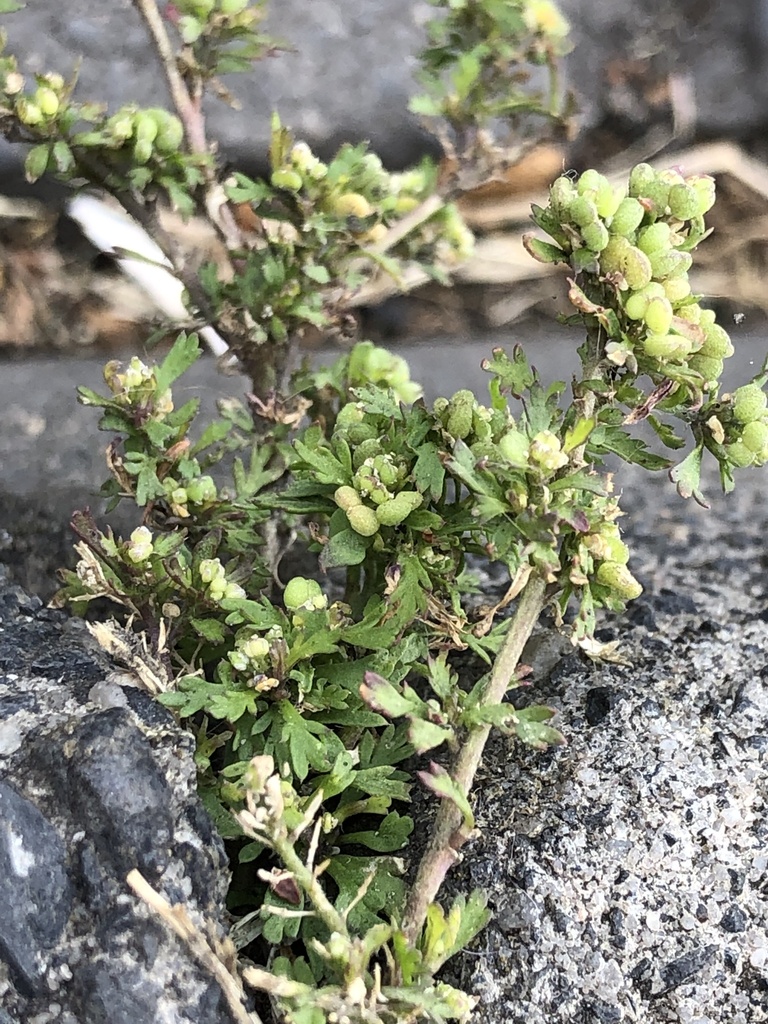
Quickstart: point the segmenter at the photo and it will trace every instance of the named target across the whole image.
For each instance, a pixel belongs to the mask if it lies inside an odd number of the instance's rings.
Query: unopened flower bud
[[[138,564],[147,560],[153,551],[153,543],[151,531],[145,526],[140,526],[131,533],[129,542],[126,551],[128,558],[133,562]]]

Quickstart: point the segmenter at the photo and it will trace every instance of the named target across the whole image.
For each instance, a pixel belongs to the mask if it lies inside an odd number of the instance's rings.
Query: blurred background
[[[453,290],[428,283],[401,297],[381,289],[360,312],[363,336],[402,348],[431,395],[460,386],[483,387],[479,362],[495,344],[525,343],[542,373],[569,374],[562,336],[551,315],[563,308],[563,271],[535,263],[520,247],[532,201],[541,201],[550,182],[564,170],[591,167],[619,177],[643,159],[717,177],[719,203],[708,218],[716,232],[700,249],[693,289],[714,296],[738,347],[729,373],[737,379],[762,359],[766,343],[768,228],[768,0],[562,0],[559,5],[571,24],[573,49],[565,60],[566,84],[574,93],[578,110],[569,140],[542,143],[502,179],[464,198],[462,209],[478,240],[474,257],[458,270]],[[66,536],[67,512],[90,495],[104,475],[103,457],[94,444],[95,416],[73,401],[76,383],[98,386],[103,360],[139,352],[158,323],[153,302],[91,247],[64,211],[69,192],[46,181],[29,187],[22,176],[23,153],[0,141],[0,518],[13,529],[0,530],[0,560],[16,563],[22,582],[35,587],[35,571],[20,531],[33,501],[46,506],[49,541]],[[416,87],[417,54],[426,42],[425,25],[435,10],[424,0],[274,0],[266,28],[286,49],[226,83],[242,101],[244,115],[214,100],[209,103],[209,130],[233,168],[263,170],[271,111],[279,110],[284,123],[327,158],[342,141],[368,139],[389,169],[400,169],[426,155],[441,158],[436,142],[407,108]],[[25,10],[1,20],[24,72],[58,70],[67,77],[82,59],[77,95],[110,102],[162,102],[165,83],[131,0],[28,0]],[[219,383],[210,362],[186,383],[210,402],[220,390],[243,391],[237,377]],[[197,225],[178,226],[194,244]]]

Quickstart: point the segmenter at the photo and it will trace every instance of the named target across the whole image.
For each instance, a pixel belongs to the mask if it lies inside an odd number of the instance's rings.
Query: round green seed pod
[[[672,216],[683,221],[688,220],[699,215],[699,198],[697,192],[689,185],[685,183],[678,183],[671,186],[669,192],[668,205]]]
[[[362,504],[345,510],[347,518],[352,529],[361,536],[368,537],[372,536],[378,532],[379,528],[379,522],[376,513],[373,509]]]
[[[295,171],[289,168],[282,168],[273,172],[270,180],[273,187],[293,192],[298,192],[302,187],[303,181],[300,175]]]
[[[729,461],[735,466],[739,468],[745,468],[753,464],[755,460],[755,453],[741,441],[737,441],[729,445],[726,445],[725,448]]]
[[[653,279],[662,280],[671,277],[679,276],[688,272],[692,264],[692,257],[690,253],[670,249],[656,252],[649,256]]]
[[[623,274],[630,289],[637,290],[644,287],[650,283],[652,278],[652,270],[649,258],[635,246],[631,245],[624,261]]]
[[[668,334],[671,327],[673,314],[672,306],[668,299],[660,297],[653,297],[648,303],[643,318],[650,331],[654,334],[662,335]]]
[[[642,229],[638,234],[636,243],[638,247],[649,256],[658,251],[670,248],[671,227],[665,221],[659,221]]]
[[[334,500],[339,507],[347,511],[357,506],[362,504],[361,497],[355,488],[346,485],[338,487],[334,494]]]
[[[603,539],[609,553],[608,560],[621,565],[626,565],[630,557],[630,551],[626,544],[618,537],[604,537]]]
[[[708,382],[714,382],[718,380],[723,370],[723,360],[704,356],[699,353],[697,353],[688,360],[688,365],[690,369],[700,374]]]
[[[733,415],[741,424],[746,424],[761,418],[765,412],[768,405],[768,396],[758,384],[748,384],[740,387],[733,393]]]
[[[755,420],[746,424],[742,432],[741,441],[751,451],[756,454],[762,451],[768,444],[768,424],[763,420]]]
[[[52,117],[56,115],[60,106],[60,102],[57,93],[52,89],[45,86],[41,86],[36,91],[34,95],[34,102],[39,108],[45,117]]]
[[[611,236],[608,244],[602,252],[600,258],[600,267],[602,272],[607,273],[623,272],[624,263],[631,249],[631,243],[625,238],[621,236]]]
[[[624,310],[627,317],[632,320],[642,320],[650,300],[644,290],[641,291],[630,293],[626,299],[624,305]]]
[[[705,341],[698,353],[704,356],[719,359],[729,358],[734,352],[734,348],[728,333],[719,325],[715,323],[713,324],[708,324],[704,327]]]
[[[322,598],[322,591],[318,581],[301,577],[294,577],[288,582],[283,593],[283,601],[286,609],[294,611],[306,605],[313,605],[316,600]]]
[[[583,172],[576,183],[576,187],[579,195],[583,195],[586,193],[596,193],[607,187],[610,187],[608,180],[599,172],[591,168]]]
[[[622,187],[613,187],[605,178],[605,185],[600,187],[596,192],[594,199],[599,216],[606,220],[612,218],[615,214],[626,195],[626,188]]]
[[[683,306],[676,311],[676,315],[687,322],[697,325],[700,323],[701,307],[696,303],[690,303],[690,304]]]
[[[449,401],[447,409],[446,429],[450,435],[457,439],[465,439],[472,431],[473,416],[475,403],[474,393],[466,389],[462,389],[454,394]]]
[[[611,221],[610,227],[611,233],[628,237],[632,235],[639,226],[645,214],[645,209],[637,199],[632,197],[627,197],[621,201]]]
[[[421,506],[423,500],[421,495],[412,491],[402,491],[393,498],[379,505],[376,510],[375,514],[378,521],[382,526],[396,526],[401,524],[413,511]]]
[[[656,173],[652,167],[646,163],[641,163],[632,168],[629,179],[629,195],[632,197],[641,197],[646,195],[646,189],[656,181]]]
[[[581,227],[596,223],[599,219],[598,213],[595,203],[590,199],[580,194],[571,204],[569,210],[569,217],[572,222]]]
[[[691,342],[681,335],[671,334],[657,334],[649,333],[643,340],[643,348],[646,354],[652,358],[664,361],[680,362],[687,358],[691,350]]]
[[[687,184],[694,190],[697,196],[698,204],[697,215],[702,216],[708,212],[715,203],[716,193],[715,179],[708,175],[696,175],[686,179]]]
[[[640,596],[643,591],[641,584],[636,580],[626,566],[617,562],[605,561],[599,565],[596,575],[597,582],[613,590],[617,595],[625,600],[632,600]]]
[[[581,236],[589,250],[595,253],[599,253],[605,248],[609,241],[610,236],[607,227],[600,220],[581,228]]]
[[[679,276],[667,279],[664,283],[664,291],[666,296],[673,305],[688,297],[691,293],[691,285],[686,273]]]
[[[561,219],[566,219],[571,203],[577,196],[577,192],[571,180],[565,176],[560,176],[555,181],[550,188],[550,205],[554,213]]]

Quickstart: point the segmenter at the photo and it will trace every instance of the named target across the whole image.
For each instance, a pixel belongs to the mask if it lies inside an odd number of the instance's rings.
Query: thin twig
[[[162,62],[172,99],[184,127],[190,152],[208,156],[209,149],[205,134],[205,125],[200,105],[195,103],[186,86],[177,66],[175,51],[167,32],[155,0],[132,0],[146,23]]]
[[[134,869],[127,876],[127,883],[137,896],[147,904],[185,944],[196,960],[212,974],[219,985],[235,1020],[240,1024],[262,1024],[261,1019],[255,1011],[249,1013],[243,1005],[244,994],[238,979],[232,975],[221,960],[214,952],[206,939],[195,925],[183,905],[172,906],[162,895],[150,885],[138,870]]]
[[[458,858],[458,850],[470,836],[463,825],[463,814],[451,800],[445,798],[439,807],[431,839],[419,865],[406,908],[403,927],[408,941],[415,944],[422,929],[429,905],[433,902],[448,871]],[[507,691],[520,659],[525,644],[539,619],[543,607],[546,583],[540,575],[533,573],[521,594],[517,608],[485,689],[480,706],[499,704]],[[470,793],[491,728],[490,723],[483,723],[472,727],[461,749],[451,774],[454,781],[467,797]]]

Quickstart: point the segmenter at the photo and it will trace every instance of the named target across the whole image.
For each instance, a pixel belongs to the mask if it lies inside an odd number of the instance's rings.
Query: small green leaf
[[[519,397],[532,385],[536,378],[535,373],[529,365],[521,346],[515,345],[511,361],[503,349],[499,348],[493,350],[493,358],[484,360],[481,365],[482,369],[490,373],[497,375],[503,388],[511,392],[514,396]]]
[[[51,154],[51,145],[47,143],[35,146],[28,152],[25,161],[25,175],[28,182],[33,183],[43,176],[47,170]]]
[[[565,739],[560,731],[546,724],[556,713],[553,709],[541,706],[533,706],[516,710],[515,732],[521,741],[537,749],[543,750],[550,746],[565,744]]]
[[[522,239],[524,248],[538,262],[547,264],[568,263],[569,259],[568,255],[561,249],[557,246],[539,239],[531,234],[525,234]]]
[[[193,629],[205,640],[215,643],[223,643],[229,632],[220,621],[213,619],[190,618],[189,622]]]
[[[314,264],[308,264],[303,269],[304,274],[313,281],[322,285],[328,284],[330,280],[330,276],[329,272],[325,266]]]
[[[181,332],[160,366],[156,369],[155,373],[157,384],[157,394],[160,395],[178,378],[197,361],[202,352],[197,335]]]
[[[400,815],[397,811],[391,811],[382,821],[376,831],[372,830],[346,833],[339,838],[340,844],[357,844],[364,845],[377,852],[381,853],[396,852],[405,846],[414,826],[412,818]]]
[[[703,445],[699,445],[691,451],[683,461],[669,471],[670,480],[676,484],[679,495],[686,499],[693,496],[697,503],[705,508],[709,508],[709,504],[705,500],[699,488],[700,484],[701,469],[703,450]]]
[[[333,568],[358,565],[363,562],[367,551],[371,544],[372,538],[362,536],[350,528],[346,528],[333,535],[323,549],[319,561],[323,571]]]
[[[463,816],[464,827],[469,833],[474,827],[474,816],[469,801],[461,789],[442,766],[432,761],[429,771],[420,771],[416,773],[424,785],[442,799],[447,799],[454,803]]]
[[[364,702],[375,711],[385,715],[390,718],[400,717],[410,713],[417,713],[424,703],[415,695],[407,697],[402,693],[386,679],[374,672],[365,672],[365,681],[360,687],[360,695]]]
[[[418,754],[422,754],[429,750],[440,746],[454,736],[454,731],[451,727],[441,726],[423,719],[415,717],[411,719],[408,734],[409,740]]]
[[[422,493],[428,493],[433,501],[438,501],[442,495],[445,477],[445,468],[439,456],[439,451],[436,444],[429,442],[424,444],[419,448],[417,458],[412,473],[415,486]]]

